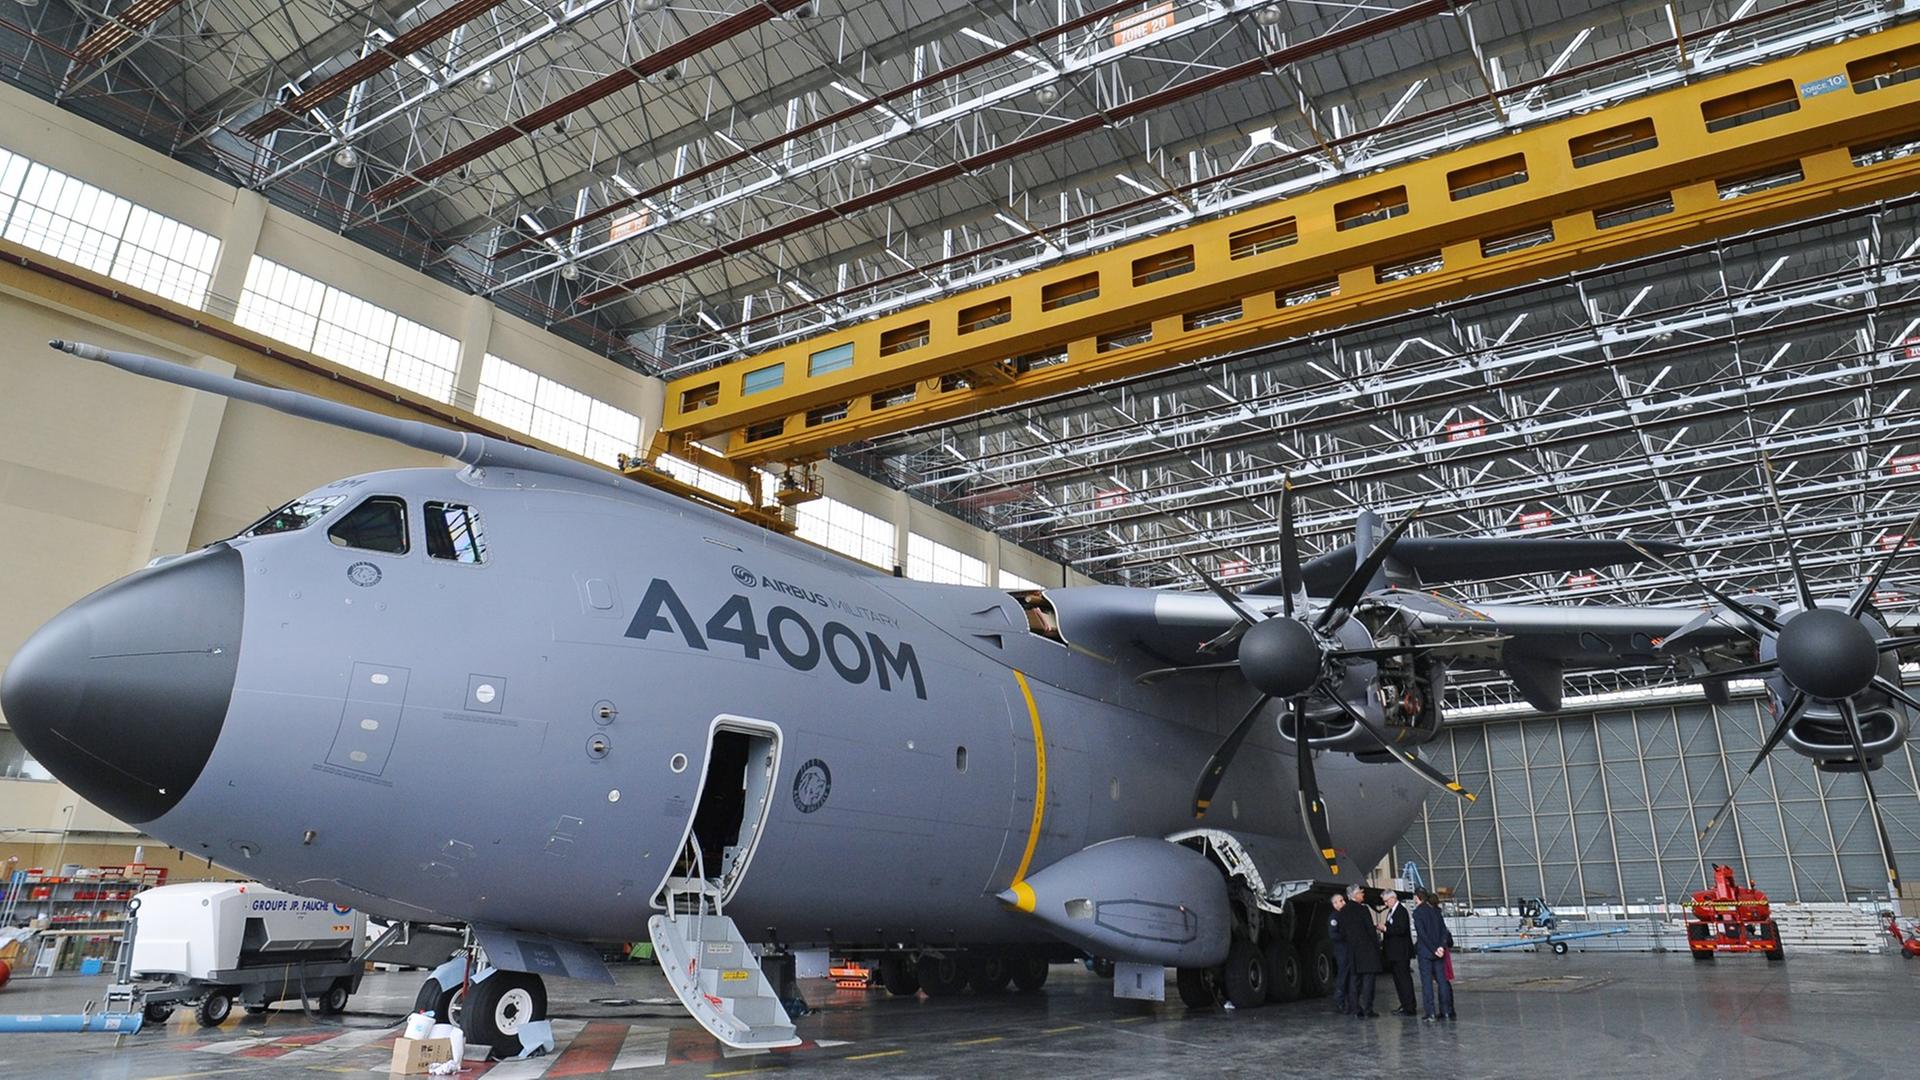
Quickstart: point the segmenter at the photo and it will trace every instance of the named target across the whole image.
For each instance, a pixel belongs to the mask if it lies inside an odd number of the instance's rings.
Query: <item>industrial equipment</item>
[[[1738,885],[1731,867],[1715,864],[1713,888],[1694,892],[1687,928],[1689,947],[1695,961],[1712,961],[1718,952],[1763,952],[1771,963],[1784,960],[1784,952],[1766,894],[1749,884],[1745,887]]]
[[[1898,918],[1894,913],[1887,912],[1887,931],[1894,939],[1902,955],[1908,958],[1920,957],[1920,921],[1909,920],[1904,934]]]
[[[258,883],[183,883],[151,889],[134,899],[132,925],[121,953],[126,981],[109,989],[108,1002],[143,1012],[148,1022],[163,1023],[178,1004],[194,1004],[196,1017],[204,1027],[222,1023],[236,999],[250,1012],[260,1012],[276,1001],[314,999],[323,1013],[343,1013],[350,995],[358,988],[363,966],[356,961],[367,929],[365,913],[324,901],[291,895]]]
[[[1625,934],[1629,928],[1623,925],[1561,930],[1558,916],[1542,897],[1520,897],[1515,902],[1520,915],[1516,938],[1503,941],[1471,946],[1471,951],[1501,951],[1521,948],[1547,946],[1555,955],[1565,955],[1569,950],[1569,942],[1579,940]]]

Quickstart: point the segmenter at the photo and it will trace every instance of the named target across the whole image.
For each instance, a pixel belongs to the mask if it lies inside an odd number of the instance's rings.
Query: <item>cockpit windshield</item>
[[[345,499],[344,494],[321,496],[309,496],[294,500],[268,514],[238,535],[242,537],[259,537],[301,530],[311,524]]]

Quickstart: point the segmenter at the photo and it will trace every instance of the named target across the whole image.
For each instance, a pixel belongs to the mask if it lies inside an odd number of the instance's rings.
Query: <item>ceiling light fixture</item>
[[[350,145],[343,145],[333,154],[333,159],[336,165],[344,169],[350,169],[356,167],[360,162],[360,156],[356,149]]]

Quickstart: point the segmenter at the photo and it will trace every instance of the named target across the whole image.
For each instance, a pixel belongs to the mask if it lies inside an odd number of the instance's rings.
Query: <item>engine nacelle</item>
[[[1066,857],[998,895],[1003,902],[1040,920],[1052,934],[1100,958],[1181,967],[1209,968],[1225,962],[1233,923],[1228,888],[1222,873],[1205,856],[1185,846],[1156,838],[1124,837],[1096,844]]]
[[[1844,716],[1836,701],[1812,699],[1782,739],[1793,751],[1814,760],[1820,769],[1831,771],[1857,771],[1860,767]],[[1869,687],[1850,698],[1859,719],[1867,769],[1878,768],[1886,754],[1898,749],[1907,739],[1912,721],[1908,708],[1877,687]],[[1795,689],[1782,672],[1766,678],[1776,718]],[[1878,654],[1877,675],[1896,686],[1901,684],[1898,654],[1891,651]],[[1871,614],[1863,614],[1858,620],[1874,639],[1891,636],[1882,623]],[[1763,661],[1779,658],[1776,643],[1770,640],[1762,644],[1760,654]]]

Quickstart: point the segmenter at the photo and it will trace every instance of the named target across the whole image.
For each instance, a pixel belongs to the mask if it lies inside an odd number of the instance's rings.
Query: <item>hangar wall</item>
[[[209,398],[55,354],[42,344],[52,337],[76,339],[229,372],[232,365],[141,336],[58,301],[60,289],[0,285],[0,548],[7,556],[0,586],[0,669],[32,631],[72,601],[164,553],[190,549],[232,534],[285,500],[340,476],[381,469],[441,465],[445,460],[370,437],[289,418],[257,406]],[[365,298],[462,343],[455,402],[471,407],[481,359],[488,352],[642,417],[643,441],[658,418],[661,384],[354,244],[7,85],[0,85],[0,146],[213,235],[222,242],[205,310],[231,318],[255,253]],[[22,867],[64,861],[124,862],[144,838],[51,780],[31,778],[20,748],[0,719],[0,868],[13,856]],[[1063,568],[857,475],[828,466],[824,476],[827,495],[895,523],[902,561],[910,531],[1034,580],[1059,583]],[[194,877],[193,864],[168,859],[177,879]],[[163,848],[149,847],[148,861],[160,863]]]
[[[1858,774],[1818,772],[1811,761],[1782,747],[1741,786],[1733,815],[1703,844],[1696,835],[1753,759],[1773,722],[1763,697],[1737,697],[1724,709],[1693,696],[1680,700],[1569,712],[1557,718],[1499,719],[1450,725],[1425,753],[1481,797],[1474,803],[1434,794],[1394,852],[1394,866],[1415,860],[1429,886],[1450,886],[1460,900],[1483,907],[1543,896],[1554,908],[1674,903],[1708,884],[1714,862],[1740,867],[1776,900],[1842,901],[1887,894],[1885,872]],[[1908,742],[1873,777],[1898,862],[1920,868],[1920,805],[1914,749]]]

